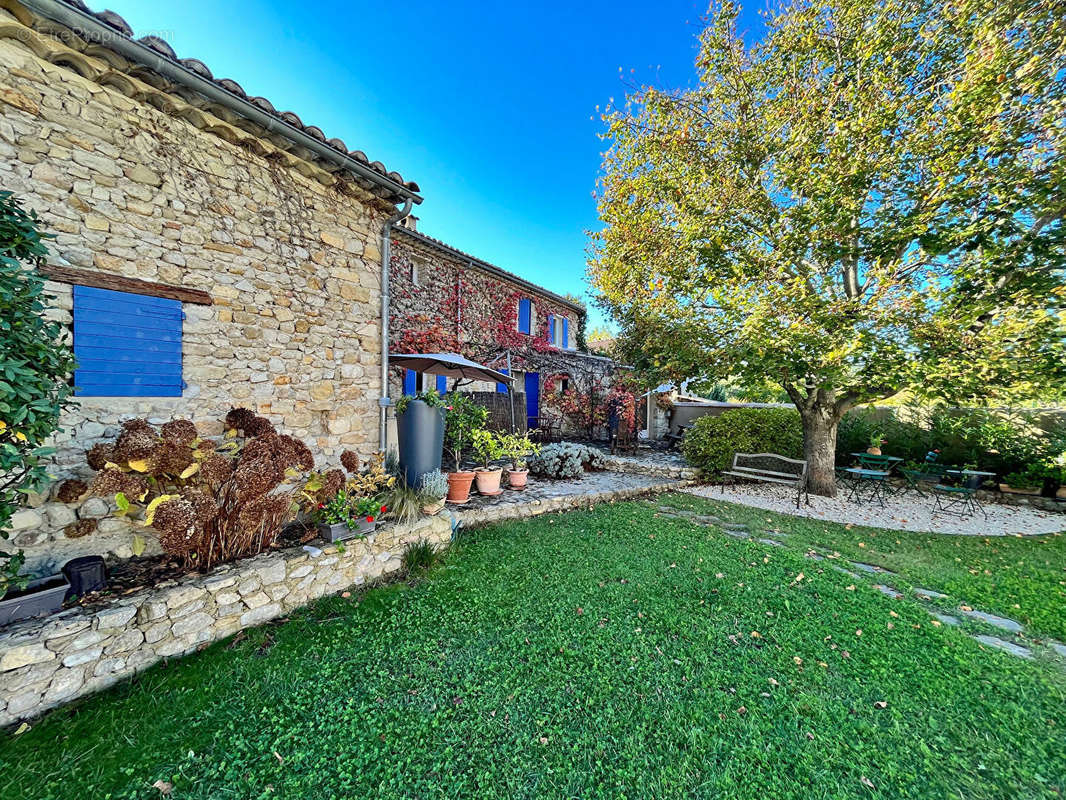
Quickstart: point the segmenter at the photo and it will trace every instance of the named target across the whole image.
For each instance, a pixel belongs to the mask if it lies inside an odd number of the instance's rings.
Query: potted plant
[[[444,508],[445,500],[449,487],[447,476],[438,469],[423,475],[419,487],[419,493],[423,505],[422,510],[425,515],[434,515],[438,513]]]
[[[16,621],[54,612],[60,608],[70,585],[64,575],[57,574],[33,580],[19,574],[24,561],[24,554],[20,551],[14,554],[0,553],[0,557],[4,562],[0,569],[0,626]]]
[[[523,489],[527,484],[529,470],[526,461],[529,456],[535,454],[539,449],[539,445],[531,441],[528,432],[520,433],[504,434],[499,437],[503,456],[507,458],[510,463],[508,471],[508,478],[510,489]]]
[[[886,444],[887,440],[883,438],[883,434],[879,432],[873,434],[870,439],[870,442],[866,452],[871,455],[881,455],[882,453],[881,445]]]
[[[483,428],[487,420],[487,410],[476,404],[468,395],[454,394],[445,419],[445,442],[452,456],[455,469],[447,475],[449,487],[447,501],[459,504],[468,502],[470,489],[475,476],[473,471],[462,470],[464,452],[470,445],[473,432]]]
[[[356,537],[366,536],[377,528],[377,515],[387,513],[387,506],[382,504],[378,498],[374,497],[351,498],[343,488],[333,497],[326,502],[321,504],[313,511],[313,517],[318,524],[321,536],[329,542],[335,542]]]
[[[502,473],[502,467],[490,467],[491,462],[502,456],[502,448],[498,435],[491,431],[483,429],[473,431],[471,439],[472,445],[482,462],[482,466],[475,469],[476,483],[479,494],[490,496],[495,496],[501,494],[500,484]]]
[[[408,395],[399,399],[395,405],[399,459],[401,470],[407,486],[417,487],[423,474],[440,469],[445,425],[445,402],[436,390],[430,389],[413,396]]]

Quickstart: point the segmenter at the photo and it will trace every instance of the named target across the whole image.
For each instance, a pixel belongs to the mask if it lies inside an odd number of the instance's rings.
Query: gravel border
[[[784,514],[888,529],[976,536],[1035,535],[1066,531],[1066,515],[1019,506],[1010,506],[991,503],[983,504],[987,519],[979,513],[969,518],[934,512],[934,500],[931,496],[921,497],[915,494],[888,498],[884,510],[875,503],[860,505],[846,500],[843,492],[836,498],[810,496],[810,504],[796,510],[794,489],[778,485],[745,483],[723,487],[708,485],[687,488],[682,491],[699,496],[768,510]]]

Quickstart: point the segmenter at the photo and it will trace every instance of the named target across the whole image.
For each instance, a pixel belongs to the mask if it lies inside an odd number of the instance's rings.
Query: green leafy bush
[[[727,411],[718,416],[702,416],[685,435],[681,447],[683,456],[692,465],[712,476],[731,466],[735,453],[774,453],[791,458],[802,458],[803,436],[801,421],[797,410],[783,408],[741,408]]]
[[[64,329],[60,323],[44,319],[50,298],[44,292],[44,281],[36,268],[44,263],[47,252],[36,214],[23,209],[12,193],[0,191],[0,532],[6,528],[24,493],[40,489],[49,480],[44,461],[54,451],[42,445],[58,427],[60,414],[73,392],[67,380],[75,367],[72,351],[63,341]],[[7,580],[0,576],[0,596],[6,591]],[[11,555],[0,551],[0,561],[7,561]]]
[[[450,404],[447,408],[444,433],[445,445],[452,455],[456,472],[461,471],[464,453],[470,448],[475,431],[483,429],[487,423],[488,413],[487,409],[479,405],[468,395],[456,393],[450,396]]]
[[[907,406],[896,409],[857,408],[844,416],[838,430],[837,453],[838,461],[847,460],[848,454],[865,450],[873,434],[880,431],[886,441],[882,446],[884,453],[920,463],[930,451],[939,451],[938,462],[944,464],[972,464],[1000,475],[1023,472],[1033,464],[1053,462],[1066,451],[1066,430],[1045,431],[1035,424],[1034,412],[990,409],[962,409],[939,405],[931,407]]]

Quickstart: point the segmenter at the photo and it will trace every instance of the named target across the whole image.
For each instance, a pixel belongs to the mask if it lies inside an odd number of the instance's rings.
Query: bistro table
[[[890,466],[890,470],[897,464],[905,460],[901,457],[876,455],[865,452],[854,452],[850,454],[861,462],[865,458],[875,459],[879,462],[883,462]]]
[[[885,500],[888,490],[888,479],[891,470],[879,470],[856,467],[843,470],[852,477],[852,485],[849,492],[848,499],[854,502],[861,503],[865,494],[879,501],[880,507],[885,508]]]

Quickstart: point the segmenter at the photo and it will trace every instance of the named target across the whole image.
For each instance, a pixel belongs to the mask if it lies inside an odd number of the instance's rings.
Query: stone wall
[[[183,378],[187,385],[180,398],[86,397],[63,417],[54,472],[59,478],[84,472],[84,451],[97,441],[114,438],[120,421],[140,415],[161,423],[176,416],[192,419],[206,436],[221,433],[221,418],[232,405],[248,406],[328,459],[348,447],[367,457],[378,448],[377,400],[380,395],[380,230],[392,205],[289,154],[245,131],[141,80],[144,71],[123,70],[122,60],[69,51],[59,38],[43,41],[0,8],[0,187],[12,191],[40,215],[44,229],[56,235],[49,245],[53,265],[207,291],[213,305],[183,304]],[[20,515],[17,533],[24,541],[55,538],[78,508],[47,505]],[[64,548],[66,556],[94,552],[123,554],[130,537],[115,530],[119,539],[96,542],[92,536]],[[71,321],[71,286],[49,282],[61,319]]]
[[[162,659],[183,656],[206,644],[283,615],[320,597],[377,580],[400,570],[406,544],[424,540],[441,549],[450,542],[451,520],[445,512],[407,526],[388,526],[363,540],[348,540],[342,550],[335,545],[286,549],[215,569],[207,575],[189,577],[116,599],[112,603],[96,608],[75,607],[42,619],[22,621],[0,631],[0,727],[31,717],[63,703],[100,690],[141,671]]]

